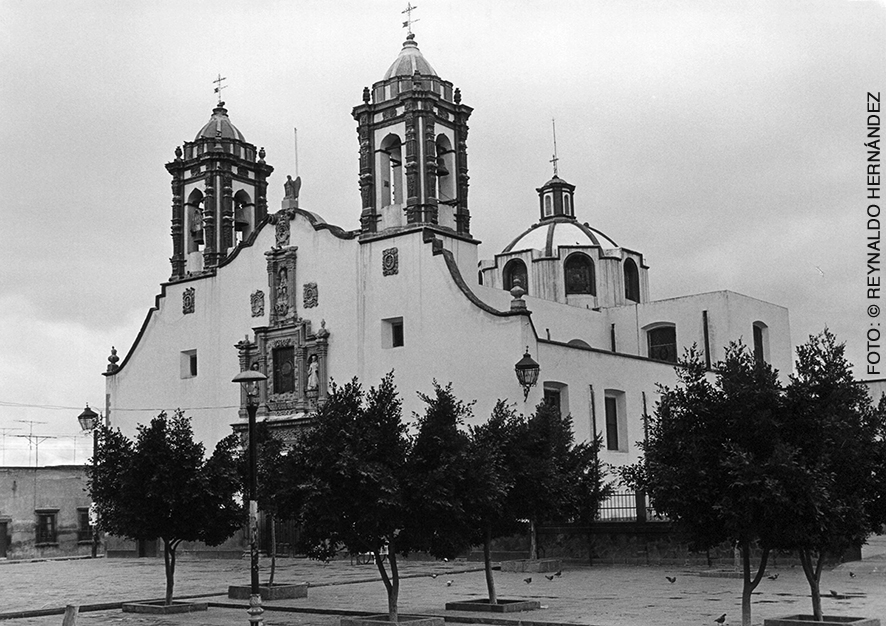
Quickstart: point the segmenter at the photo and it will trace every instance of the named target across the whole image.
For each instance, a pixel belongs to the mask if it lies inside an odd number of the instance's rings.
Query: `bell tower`
[[[467,204],[468,184],[467,149],[468,119],[473,109],[462,104],[460,90],[438,76],[419,50],[413,33],[409,32],[399,55],[382,79],[363,91],[363,103],[353,109],[360,146],[359,184],[362,198],[361,229],[363,237],[390,230],[429,224],[470,238],[470,215]]]
[[[265,151],[247,142],[242,134],[231,122],[223,102],[219,101],[208,122],[198,133],[194,141],[175,148],[175,160],[165,165],[172,177],[172,229],[173,250],[171,280],[177,280],[215,268],[252,234],[267,214],[267,179],[274,169],[264,161]]]

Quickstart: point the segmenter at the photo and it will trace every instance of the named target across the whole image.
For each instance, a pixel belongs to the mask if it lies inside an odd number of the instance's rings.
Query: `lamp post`
[[[529,389],[537,383],[540,368],[539,364],[532,359],[529,353],[528,345],[522,359],[515,364],[515,370],[517,378],[524,391],[524,403],[528,397]]]
[[[98,428],[100,424],[100,416],[87,405],[83,412],[78,416],[78,420],[83,431],[87,432],[91,431],[93,435],[93,480],[95,480],[96,456],[98,445]],[[92,558],[97,558],[99,539],[99,533],[97,524],[90,518],[90,524],[92,527],[92,543],[91,554]],[[94,506],[94,499],[91,506]]]
[[[249,534],[251,565],[251,582],[250,599],[248,612],[250,623],[254,626],[261,626],[263,612],[259,587],[259,570],[257,536],[257,465],[256,414],[258,406],[259,386],[260,382],[267,380],[267,376],[257,371],[251,370],[241,371],[232,381],[240,384],[245,394],[248,419],[248,453],[249,475],[248,495],[249,505]]]

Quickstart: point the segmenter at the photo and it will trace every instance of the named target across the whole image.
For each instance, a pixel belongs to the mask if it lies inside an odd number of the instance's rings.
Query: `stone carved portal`
[[[276,248],[266,252],[270,303],[270,325],[291,324],[298,321],[296,310],[296,293],[295,286],[297,247]]]
[[[248,369],[257,370],[268,376],[267,382],[261,386],[258,417],[274,420],[304,417],[315,409],[326,400],[328,390],[327,361],[329,332],[322,321],[320,330],[313,332],[309,320],[300,320],[296,323],[281,326],[256,328],[254,340],[246,338],[235,346],[238,350],[241,371]],[[241,417],[246,419],[245,396],[241,396]]]

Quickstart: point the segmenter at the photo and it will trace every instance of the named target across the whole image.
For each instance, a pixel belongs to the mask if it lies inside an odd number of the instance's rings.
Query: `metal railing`
[[[644,492],[638,492],[622,490],[616,492],[602,504],[597,516],[597,521],[620,522],[666,521],[666,519],[655,511]]]

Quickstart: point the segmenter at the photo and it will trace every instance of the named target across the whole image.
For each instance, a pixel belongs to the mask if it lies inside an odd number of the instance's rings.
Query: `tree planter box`
[[[208,602],[173,601],[172,604],[167,605],[162,601],[156,601],[154,602],[135,602],[122,604],[122,611],[130,613],[165,614],[174,614],[208,610]]]
[[[501,561],[501,571],[506,572],[536,572],[540,573],[561,571],[563,562],[559,559],[520,559],[522,560]]]
[[[823,615],[823,621],[815,621],[812,615],[808,614],[799,614],[784,617],[764,619],[764,626],[843,626],[847,625],[854,626],[880,626],[880,620],[876,618],[833,616]]]
[[[450,602],[446,603],[445,610],[481,611],[486,612],[507,613],[538,609],[542,606],[539,601],[527,600],[505,599],[498,599],[497,604],[490,604],[488,599],[475,599],[469,600]]]
[[[308,593],[308,583],[293,584],[285,583],[276,583],[272,585],[259,585],[259,591],[262,601],[269,601],[307,597]],[[235,585],[229,586],[228,596],[230,599],[247,600],[251,597],[251,586]]]
[[[342,617],[340,621],[340,626],[387,626],[391,623],[388,618],[388,614],[380,614],[361,617]],[[445,626],[445,622],[444,617],[430,616],[404,615],[400,614],[398,624],[409,626]]]

